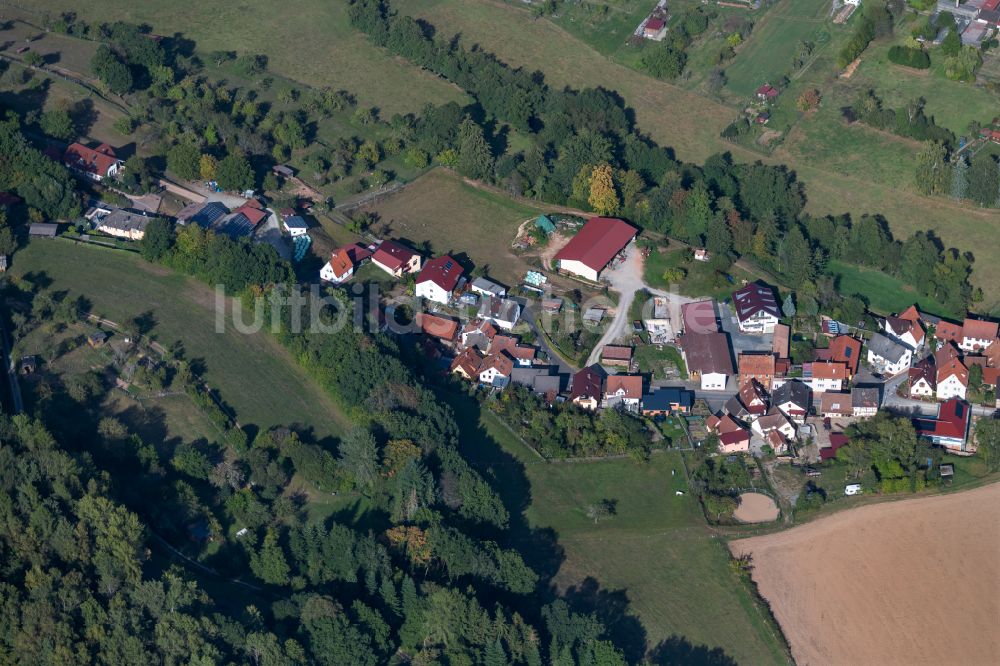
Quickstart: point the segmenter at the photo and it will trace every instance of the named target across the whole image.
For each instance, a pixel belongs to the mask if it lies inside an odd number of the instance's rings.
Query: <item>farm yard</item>
[[[995,556],[1000,538],[1000,483],[948,495],[869,505],[833,515],[783,532],[732,542],[733,553],[751,555],[754,580],[775,614],[791,646],[795,662],[802,664],[859,663],[995,663],[1000,657],[1000,640],[994,622],[1000,613],[1000,563]],[[912,641],[911,637],[924,635],[931,626],[938,639],[931,641]],[[885,618],[890,618],[894,630],[889,632]]]
[[[134,254],[56,240],[32,242],[18,253],[11,270],[14,276],[32,276],[56,291],[85,297],[93,313],[120,323],[149,312],[150,336],[165,345],[181,340],[189,358],[205,366],[204,377],[234,411],[241,424],[265,429],[277,425],[299,424],[310,430],[316,440],[337,436],[347,424],[338,406],[304,373],[278,342],[267,333],[240,334],[229,325],[225,333],[215,333],[215,292],[206,285],[144,261]]]

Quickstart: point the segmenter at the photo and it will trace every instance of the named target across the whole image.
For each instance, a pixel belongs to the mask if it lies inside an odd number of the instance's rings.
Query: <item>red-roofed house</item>
[[[935,337],[944,342],[953,342],[957,345],[963,341],[963,326],[942,320],[935,326]]]
[[[955,397],[965,400],[968,383],[969,372],[965,365],[957,358],[953,358],[937,367],[937,383],[936,394],[938,399],[945,400]]]
[[[479,369],[479,381],[483,384],[500,388],[505,387],[509,382],[514,365],[513,360],[505,353],[501,352],[499,353],[491,354],[484,359]]]
[[[847,379],[851,379],[857,373],[862,351],[862,342],[856,338],[848,335],[838,335],[830,341],[828,353],[828,360],[845,364],[847,371]]]
[[[426,261],[417,277],[415,287],[416,296],[446,305],[450,302],[452,294],[459,282],[464,270],[454,259],[446,255]]]
[[[775,358],[773,354],[748,353],[742,353],[738,355],[739,377],[740,387],[752,380],[758,381],[766,390],[770,390],[775,374]]]
[[[739,323],[740,330],[747,333],[767,334],[773,331],[781,316],[781,312],[773,290],[763,283],[753,282],[732,293],[733,306]]]
[[[458,331],[459,322],[453,319],[429,313],[418,312],[416,316],[416,322],[423,333],[427,335],[448,343],[454,342]]]
[[[727,414],[721,417],[713,416],[706,420],[706,429],[717,434],[720,441],[720,452],[728,454],[745,452],[749,451],[751,433],[730,415]]]
[[[756,91],[757,98],[762,101],[770,101],[775,99],[779,94],[779,90],[769,84],[762,84]]]
[[[370,250],[361,244],[355,243],[340,247],[331,254],[331,259],[323,267],[320,272],[321,279],[329,282],[340,283],[352,277],[355,270],[357,268],[370,258],[372,254]]]
[[[962,350],[970,352],[976,351],[980,351],[990,346],[997,337],[1000,326],[997,322],[966,318],[963,323],[962,330],[962,339],[959,346]]]
[[[940,404],[937,419],[917,418],[913,420],[918,436],[928,439],[935,444],[954,450],[964,450],[971,419],[971,410],[965,402],[957,399],[952,399]]]
[[[573,375],[570,397],[572,402],[585,409],[593,411],[597,409],[603,396],[604,373],[598,366],[588,366]]]
[[[777,358],[784,359],[789,358],[790,346],[790,326],[780,323],[775,325],[772,342],[772,351]]]
[[[627,346],[607,345],[602,350],[600,358],[600,364],[607,366],[618,366],[627,368],[631,366],[633,352],[632,347]]]
[[[643,28],[643,36],[644,38],[658,41],[662,39],[666,29],[666,23],[662,18],[652,17],[647,19]]]
[[[599,281],[600,274],[609,263],[632,242],[639,231],[635,228],[618,218],[592,217],[582,228],[555,256],[558,269],[585,278],[594,282]]]
[[[811,364],[811,378],[808,382],[815,393],[819,393],[829,391],[839,391],[843,388],[843,384],[847,377],[847,368],[844,363],[828,361],[829,362],[814,362]]]
[[[421,267],[421,256],[412,250],[392,240],[385,240],[378,247],[372,257],[372,262],[377,266],[394,277],[401,277],[405,274],[418,272]]]
[[[232,215],[242,214],[249,222],[251,227],[255,228],[265,219],[269,216],[269,212],[263,208],[262,204],[255,199],[251,198],[239,207],[232,211]]]
[[[882,323],[883,329],[892,336],[909,347],[914,350],[918,349],[922,344],[924,340],[924,332],[919,322],[909,319],[897,316],[891,316],[885,318]]]
[[[479,352],[473,347],[468,347],[456,356],[450,367],[450,373],[459,375],[467,380],[477,379],[479,375],[479,369],[482,363],[483,358]]]
[[[117,158],[113,148],[107,144],[101,144],[96,149],[92,149],[79,143],[72,143],[63,154],[63,162],[67,167],[85,175],[93,180],[100,182],[105,178],[117,176],[123,166],[123,162]]]
[[[631,411],[638,411],[642,396],[642,375],[611,375],[606,378],[603,402],[603,407],[616,407],[620,405]]]
[[[937,377],[936,369],[932,357],[927,357],[909,369],[909,393],[911,397],[931,397],[936,393]]]

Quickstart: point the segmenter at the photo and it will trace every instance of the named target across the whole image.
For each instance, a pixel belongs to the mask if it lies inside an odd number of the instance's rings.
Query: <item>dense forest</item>
[[[257,664],[438,663],[461,664],[624,663],[600,621],[554,594],[518,551],[509,547],[511,514],[494,489],[457,451],[458,428],[453,416],[401,362],[392,339],[348,328],[341,335],[281,335],[284,341],[349,412],[353,426],[335,445],[314,443],[302,428],[244,429],[233,424],[204,390],[198,367],[176,346],[142,380],[190,395],[223,430],[218,440],[177,443],[147,440],[101,408],[115,368],[98,368],[65,382],[53,374],[31,390],[32,416],[0,417],[0,551],[6,564],[0,577],[0,654],[18,658],[31,654],[43,663],[205,663],[250,661]],[[15,343],[28,334],[64,331],[86,314],[86,302],[49,291],[42,282],[23,281],[6,285],[3,296],[18,307],[8,322]],[[351,512],[311,519],[301,482],[317,493],[349,494],[367,506],[360,523],[350,520]],[[204,545],[207,555],[195,562],[176,556],[175,548],[192,541]],[[64,351],[85,343],[82,335],[63,344]]]

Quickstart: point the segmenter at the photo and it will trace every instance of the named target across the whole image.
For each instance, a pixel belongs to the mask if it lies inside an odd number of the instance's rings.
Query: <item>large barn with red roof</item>
[[[555,255],[558,269],[587,279],[595,282],[599,281],[600,274],[609,263],[632,242],[639,231],[619,218],[592,217],[583,227],[572,240]]]

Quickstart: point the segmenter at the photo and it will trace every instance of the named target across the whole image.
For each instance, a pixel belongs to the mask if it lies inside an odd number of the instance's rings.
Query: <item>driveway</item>
[[[749,334],[741,331],[736,316],[728,305],[720,302],[716,304],[718,317],[723,331],[728,334],[735,357],[742,353],[753,352],[762,352],[769,353],[772,349],[773,334]]]
[[[616,341],[625,336],[630,324],[629,313],[636,293],[645,290],[654,295],[664,297],[671,302],[671,319],[674,320],[675,330],[679,330],[679,305],[698,300],[650,287],[643,280],[643,259],[638,247],[633,243],[626,250],[626,258],[622,263],[604,272],[603,277],[609,284],[611,289],[620,294],[614,318],[595,347],[587,361],[588,366],[597,362],[600,358],[603,347]],[[673,316],[676,311],[677,317]]]

